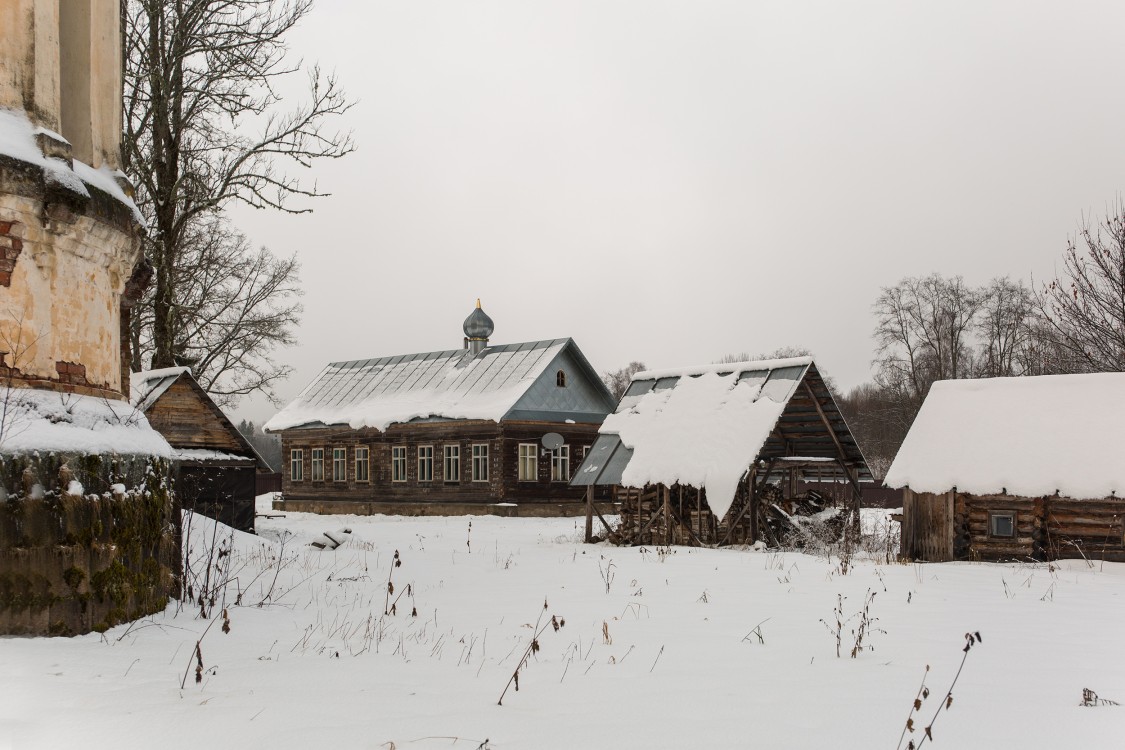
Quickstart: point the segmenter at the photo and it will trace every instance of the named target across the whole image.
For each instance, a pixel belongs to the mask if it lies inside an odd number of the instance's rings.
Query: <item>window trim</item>
[[[304,449],[291,449],[290,454],[290,482],[296,483],[300,482],[304,482],[304,473],[303,469]]]
[[[416,480],[420,483],[433,483],[433,458],[434,454],[433,445],[419,445],[416,452],[417,458],[417,473]],[[428,471],[423,472],[423,466],[427,467]],[[423,451],[427,451],[427,455],[423,456]]]
[[[570,444],[565,444],[551,451],[551,482],[569,483],[571,478],[570,463]],[[561,462],[565,464],[566,469],[565,478],[556,478],[556,462]]]
[[[472,446],[472,465],[471,482],[486,483],[489,481],[489,443],[474,443]],[[478,472],[478,466],[483,468],[483,472]],[[483,452],[479,452],[478,449],[483,449]]]
[[[567,374],[563,369],[559,369],[556,374],[556,386],[560,388],[567,388]]]
[[[408,479],[408,449],[406,445],[393,445],[391,448],[391,479],[392,483],[405,483]]]
[[[539,481],[538,474],[538,461],[539,457],[538,452],[539,446],[535,443],[519,443],[517,453],[517,482],[535,482]],[[532,478],[523,478],[524,460],[529,457],[533,462],[534,470]],[[525,448],[530,448],[530,456],[525,456]]]
[[[324,447],[312,448],[310,451],[310,482],[325,482],[324,478],[325,474],[324,469]],[[319,479],[318,476],[318,467],[319,469]]]
[[[370,458],[371,452],[369,446],[354,446],[355,472],[355,482],[360,483],[370,483]],[[365,476],[361,480],[359,469],[361,465],[360,455],[360,451],[364,451],[363,463]]]
[[[443,482],[449,484],[461,483],[460,458],[460,443],[456,444],[447,444],[443,446]],[[450,477],[451,460],[454,465],[453,478]]]
[[[1012,510],[998,510],[989,512],[989,537],[1001,539],[1015,539],[1018,535],[1018,515],[1016,511]],[[996,532],[996,520],[1000,518],[1009,518],[1011,523],[1011,534],[1000,534]]]

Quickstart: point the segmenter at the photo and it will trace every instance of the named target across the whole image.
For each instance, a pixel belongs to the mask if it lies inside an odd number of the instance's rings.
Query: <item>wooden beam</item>
[[[592,484],[587,486],[586,497],[585,540],[586,543],[591,543],[593,535],[593,499],[594,485]]]
[[[812,401],[821,420],[828,431],[836,448],[837,452],[843,463],[846,463],[847,455],[831,423],[811,388],[806,381],[802,378],[802,385]]]

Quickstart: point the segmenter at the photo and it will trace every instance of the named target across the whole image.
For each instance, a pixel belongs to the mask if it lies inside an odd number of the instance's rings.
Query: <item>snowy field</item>
[[[1125,732],[1125,706],[1082,707],[1082,688],[1125,704],[1125,566],[1109,563],[900,565],[867,559],[841,574],[839,560],[794,553],[589,546],[579,543],[582,519],[512,519],[466,518],[328,517],[290,513],[283,518],[258,520],[261,537],[210,531],[195,518],[191,547],[196,556],[234,544],[211,575],[220,582],[211,619],[200,619],[198,605],[79,638],[0,638],[0,748],[126,747],[137,748],[534,748],[896,748],[924,674],[930,693],[915,718],[917,744],[936,713],[932,744],[939,748],[1071,748],[1116,746]],[[948,710],[938,710],[959,666],[969,630],[983,636],[968,654]],[[538,646],[499,706],[497,701],[527,649],[539,622]],[[862,650],[850,658],[867,591],[873,592]],[[318,550],[309,544],[341,529],[352,529],[336,551]],[[843,596],[840,657],[835,633],[838,596]],[[394,587],[395,614],[385,615],[389,575]],[[196,682],[196,641],[203,666]],[[230,633],[223,633],[224,596]]]

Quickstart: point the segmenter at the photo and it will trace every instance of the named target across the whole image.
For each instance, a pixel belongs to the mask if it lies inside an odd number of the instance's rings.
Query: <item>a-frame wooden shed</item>
[[[131,378],[132,404],[145,415],[152,427],[164,437],[174,450],[176,493],[185,509],[193,509],[243,531],[254,531],[256,473],[273,471],[252,445],[237,429],[184,366],[136,373]]]
[[[786,359],[713,365],[636,374],[613,415],[607,418],[571,484],[587,487],[587,539],[592,538],[594,515],[610,530],[594,500],[593,487],[611,486],[623,520],[613,534],[620,542],[640,544],[663,543],[706,545],[781,541],[767,523],[769,516],[784,518],[795,502],[809,500],[808,491],[798,490],[799,481],[819,483],[814,502],[858,510],[861,481],[871,481],[870,471],[833,397],[810,356]]]

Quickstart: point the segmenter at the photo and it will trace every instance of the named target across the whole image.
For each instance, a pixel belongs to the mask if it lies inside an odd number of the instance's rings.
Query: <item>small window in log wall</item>
[[[444,466],[443,477],[445,482],[450,483],[455,483],[460,482],[460,445],[446,445],[444,448]]]
[[[570,479],[570,445],[564,445],[551,451],[551,481],[560,482],[568,482]]]
[[[538,445],[534,443],[521,443],[518,447],[518,481],[538,481]]]
[[[1003,513],[994,513],[990,514],[990,535],[994,537],[1013,538],[1016,534],[1015,512],[1005,512]]]
[[[392,482],[407,482],[407,450],[406,446],[392,446]]]
[[[332,466],[333,468],[333,482],[347,482],[347,453],[346,448],[333,448]]]
[[[370,477],[369,448],[365,447],[355,447],[355,464],[356,482],[370,482]]]
[[[487,482],[489,478],[488,464],[489,448],[488,444],[474,444],[472,447],[472,481],[477,482]]]
[[[434,451],[433,446],[419,446],[417,450],[417,466],[418,470],[417,477],[417,481],[422,482],[432,482],[433,478],[433,463]]]
[[[315,482],[324,481],[324,448],[311,449],[311,481]]]
[[[304,480],[303,471],[303,450],[296,449],[291,451],[290,467],[291,471],[291,482],[300,482]]]

